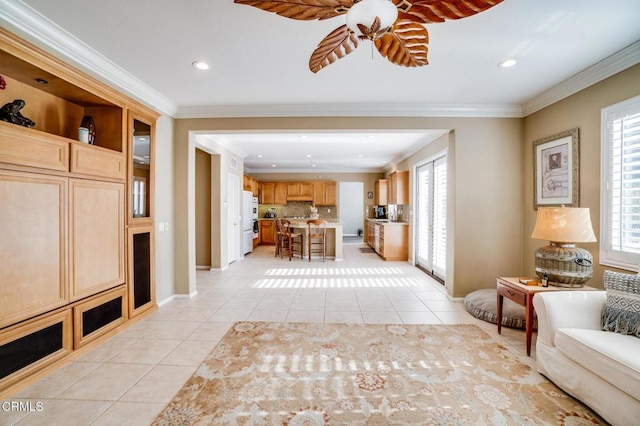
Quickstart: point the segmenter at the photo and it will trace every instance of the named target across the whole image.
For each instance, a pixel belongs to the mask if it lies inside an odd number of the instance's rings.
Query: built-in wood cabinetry
[[[127,224],[128,233],[127,238],[128,266],[128,313],[130,317],[134,317],[151,308],[155,307],[155,266],[154,259],[155,255],[154,246],[155,235],[154,224],[154,183],[155,170],[154,166],[155,138],[155,116],[138,110],[129,110],[128,117],[128,152],[127,209],[128,213]]]
[[[314,205],[319,206],[333,206],[337,204],[336,197],[336,182],[326,181],[328,182],[313,182],[313,201]]]
[[[276,241],[276,231],[275,220],[264,219],[259,221],[259,237],[261,245],[275,245]]]
[[[291,182],[287,184],[287,201],[313,201],[313,187],[312,183],[308,182]]]
[[[124,237],[124,183],[119,183],[77,179],[71,179],[69,183],[69,251],[72,255],[69,272],[70,278],[70,299],[74,301],[124,283],[125,242]]]
[[[374,201],[375,205],[388,205],[388,181],[385,179],[376,180],[374,188],[375,190],[375,194]]]
[[[68,209],[68,179],[64,177],[19,172],[0,169],[0,310],[0,328],[64,305],[69,302],[67,249]]]
[[[251,191],[254,197],[258,197],[259,195],[259,182],[254,178],[245,174],[244,176],[243,174],[243,190],[247,191]]]
[[[260,204],[271,205],[286,205],[288,201],[311,201],[314,205],[321,206],[333,206],[337,204],[336,192],[337,186],[336,182],[332,181],[317,181],[313,182],[262,182],[259,184],[260,190],[259,200]]]
[[[259,184],[260,188],[259,203],[267,205],[286,205],[287,201],[287,184],[280,182],[264,182]]]
[[[383,259],[392,261],[403,260],[408,260],[408,225],[404,223],[390,222],[385,222],[373,220],[366,220],[366,226],[365,243],[375,250]]]
[[[0,29],[0,73],[8,83],[0,93],[0,106],[19,98],[26,102],[21,114],[37,123],[31,128],[0,121],[0,285],[0,397],[7,395],[43,370],[61,362],[73,351],[86,347],[114,332],[139,310],[130,307],[129,299],[135,297],[136,258],[145,256],[148,275],[146,291],[151,295],[143,306],[145,310],[155,306],[153,274],[153,142],[156,113],[117,92],[100,82],[68,66],[39,49]],[[85,115],[91,115],[96,125],[95,145],[78,141],[78,128]],[[141,252],[130,236],[147,234],[148,243]]]
[[[128,260],[128,308],[129,316],[133,317],[155,306],[155,297],[154,228],[152,224],[151,226],[141,226],[129,227],[128,236],[128,249],[129,253]]]
[[[388,177],[388,204],[404,205],[409,204],[409,171],[399,171],[391,173]]]
[[[388,224],[381,224],[379,231],[379,239],[378,254],[386,260],[391,261],[406,261],[408,258],[408,226],[404,225]]]

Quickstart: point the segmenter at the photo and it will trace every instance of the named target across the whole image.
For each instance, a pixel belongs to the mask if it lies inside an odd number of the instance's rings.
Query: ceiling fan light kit
[[[371,40],[378,37],[378,34],[390,30],[398,16],[398,10],[394,4],[389,0],[361,0],[355,4],[347,11],[345,19],[347,27],[360,38],[367,38]],[[376,21],[378,29],[373,32],[367,32],[363,30],[376,28]]]
[[[320,42],[309,59],[309,68],[314,73],[353,52],[359,46],[359,40],[370,40],[381,55],[394,64],[407,67],[416,67],[428,65],[427,57],[429,37],[425,25],[468,17],[484,11],[504,0],[316,0],[234,0],[234,3],[251,6],[292,19],[301,20],[323,20],[345,15],[344,24],[335,29]]]

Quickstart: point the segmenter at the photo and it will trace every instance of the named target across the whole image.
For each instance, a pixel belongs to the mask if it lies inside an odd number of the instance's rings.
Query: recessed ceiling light
[[[309,137],[306,135],[300,135],[300,138],[305,139]]]
[[[361,158],[363,157],[363,154],[360,154],[356,157]]]
[[[194,61],[192,64],[192,66],[198,69],[203,70],[207,70],[209,69],[209,65],[207,63],[200,61]]]
[[[264,156],[262,154],[258,154],[257,156],[258,158],[262,158]]]
[[[316,164],[312,164],[312,167],[315,168],[316,166]]]
[[[272,167],[274,168],[277,166],[274,164],[272,164]]]
[[[498,67],[503,68],[507,68],[512,67],[517,64],[517,61],[513,60],[514,59],[510,59],[499,63],[498,66]]]
[[[311,154],[307,154],[306,157],[308,158],[312,157]]]

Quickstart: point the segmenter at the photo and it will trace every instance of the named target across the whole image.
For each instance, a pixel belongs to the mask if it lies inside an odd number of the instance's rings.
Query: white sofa
[[[536,293],[533,302],[538,319],[538,334],[536,344],[537,370],[566,392],[590,407],[609,423],[623,426],[640,424],[640,338],[601,330],[601,313],[606,300],[606,291],[559,291],[553,292]]]

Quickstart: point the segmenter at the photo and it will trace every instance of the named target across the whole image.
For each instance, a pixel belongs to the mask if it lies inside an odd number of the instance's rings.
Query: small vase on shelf
[[[79,130],[78,139],[82,142],[94,145],[95,143],[96,128],[95,123],[92,117],[88,115],[85,115],[82,120]]]

